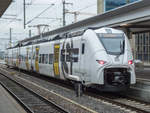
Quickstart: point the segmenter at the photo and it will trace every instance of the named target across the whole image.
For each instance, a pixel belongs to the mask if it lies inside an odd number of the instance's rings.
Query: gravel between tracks
[[[47,89],[52,92],[56,93],[72,100],[82,105],[94,110],[95,111],[101,113],[125,113],[129,112],[131,113],[131,111],[125,110],[127,109],[121,108],[119,107],[103,101],[98,101],[95,99],[91,97],[84,95],[83,96],[79,98],[80,97],[76,97],[75,92],[71,90],[67,89],[57,85],[41,79],[36,77],[25,74],[21,74],[18,76],[16,73],[15,75],[15,79],[19,80],[21,83],[21,81],[23,82],[19,77],[23,78],[28,80],[34,83]],[[63,102],[65,101],[60,100],[59,101],[57,97],[58,102],[61,104],[64,103],[64,106],[68,105],[67,104]],[[42,94],[46,93],[45,92],[41,90],[37,89],[38,92]],[[73,112],[75,111],[80,112],[82,111],[76,111],[78,110],[76,109],[69,109]],[[56,98],[51,96],[51,99],[52,97],[54,101]],[[26,84],[28,87],[32,87],[27,85],[29,85],[30,84]],[[47,95],[49,94],[44,94]]]

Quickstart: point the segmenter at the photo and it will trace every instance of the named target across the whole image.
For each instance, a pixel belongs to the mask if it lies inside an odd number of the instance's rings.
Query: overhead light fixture
[[[131,25],[127,23],[124,23],[119,25],[122,27],[125,27]]]

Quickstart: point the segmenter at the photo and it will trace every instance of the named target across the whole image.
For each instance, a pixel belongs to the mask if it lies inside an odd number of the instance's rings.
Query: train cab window
[[[49,64],[53,64],[53,57],[54,55],[53,54],[49,54]]]
[[[85,49],[85,45],[86,44],[82,43],[82,54],[84,54]]]
[[[96,35],[98,36],[100,41],[104,47],[107,53],[113,55],[120,55],[124,53],[125,42],[124,44],[124,42],[125,38],[123,33],[114,33],[110,34],[104,33],[100,33]]]

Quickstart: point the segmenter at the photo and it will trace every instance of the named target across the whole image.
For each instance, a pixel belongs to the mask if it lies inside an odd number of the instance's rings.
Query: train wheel
[[[75,88],[76,96],[78,97],[82,96],[83,92],[83,88],[81,87],[83,87],[82,83],[78,82],[76,83],[75,84]]]

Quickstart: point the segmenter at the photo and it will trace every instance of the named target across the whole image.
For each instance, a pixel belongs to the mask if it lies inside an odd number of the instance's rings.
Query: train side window
[[[85,49],[85,45],[86,44],[82,43],[82,54],[84,54]]]
[[[41,63],[41,55],[40,53],[39,59],[39,63]]]
[[[45,64],[48,64],[48,54],[45,54]]]
[[[70,55],[66,55],[66,61],[69,62],[70,62]],[[68,52],[67,54],[69,54]]]
[[[44,54],[42,54],[42,63],[44,63]]]
[[[65,49],[62,49],[61,52],[61,61],[64,62],[65,60]]]
[[[78,62],[79,49],[77,48],[75,48],[71,50],[71,54],[72,52],[71,56],[72,54],[71,58],[73,62]]]
[[[54,55],[53,54],[49,54],[49,64],[53,64],[53,57]]]
[[[44,54],[44,64],[46,64],[46,54]]]
[[[35,60],[35,51],[33,54],[33,60]]]

